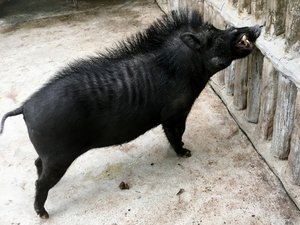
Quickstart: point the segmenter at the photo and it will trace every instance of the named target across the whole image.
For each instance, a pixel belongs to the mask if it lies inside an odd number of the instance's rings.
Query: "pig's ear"
[[[180,37],[183,42],[190,48],[194,50],[200,50],[203,46],[205,44],[204,42],[204,38],[200,37],[202,36],[197,36],[194,34],[187,32],[188,33],[183,33]]]

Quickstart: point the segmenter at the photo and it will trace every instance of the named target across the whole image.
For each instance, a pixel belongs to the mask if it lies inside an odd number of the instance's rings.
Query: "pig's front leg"
[[[190,157],[191,155],[191,151],[187,149],[183,148],[184,143],[182,141],[182,136],[185,130],[186,115],[185,117],[184,115],[181,119],[168,120],[168,122],[163,123],[163,128],[168,140],[178,156],[185,157]]]

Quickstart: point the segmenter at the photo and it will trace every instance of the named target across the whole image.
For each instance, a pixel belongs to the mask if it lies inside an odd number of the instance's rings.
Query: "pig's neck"
[[[157,63],[168,71],[169,74],[174,74],[175,76],[182,77],[182,79],[189,79],[193,89],[196,95],[200,93],[205,86],[209,80],[212,74],[206,69],[203,62],[204,60],[203,56],[199,53],[190,49],[186,46],[181,43],[179,45],[167,47],[157,55],[156,60]]]

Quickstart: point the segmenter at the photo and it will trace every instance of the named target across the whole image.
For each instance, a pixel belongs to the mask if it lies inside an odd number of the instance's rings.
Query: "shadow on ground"
[[[65,1],[57,0],[29,0],[25,1],[21,0],[0,0],[0,24],[13,25],[29,21],[36,19],[40,19],[50,17],[66,15],[77,13],[90,10],[94,10],[100,7],[118,5],[125,2],[129,3],[132,1],[112,0],[64,0]]]

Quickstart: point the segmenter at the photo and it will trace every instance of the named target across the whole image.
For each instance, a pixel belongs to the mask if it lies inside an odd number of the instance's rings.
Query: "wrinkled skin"
[[[158,23],[155,23],[141,35],[135,36],[121,47],[106,54],[84,60],[78,61],[60,72],[42,88],[31,96],[21,107],[4,115],[1,124],[0,134],[3,130],[4,122],[7,117],[22,114],[26,123],[30,139],[39,156],[35,162],[38,174],[34,207],[38,215],[42,218],[50,217],[44,207],[49,190],[59,181],[73,161],[82,154],[92,148],[122,144],[131,141],[148,130],[161,124],[168,140],[179,157],[191,157],[191,151],[183,147],[182,136],[184,132],[186,119],[195,100],[203,89],[212,75],[230,65],[233,60],[245,57],[250,54],[253,49],[255,41],[260,34],[260,27],[230,28],[226,30],[219,30],[208,24],[202,22],[201,16],[196,12],[173,12]]]

